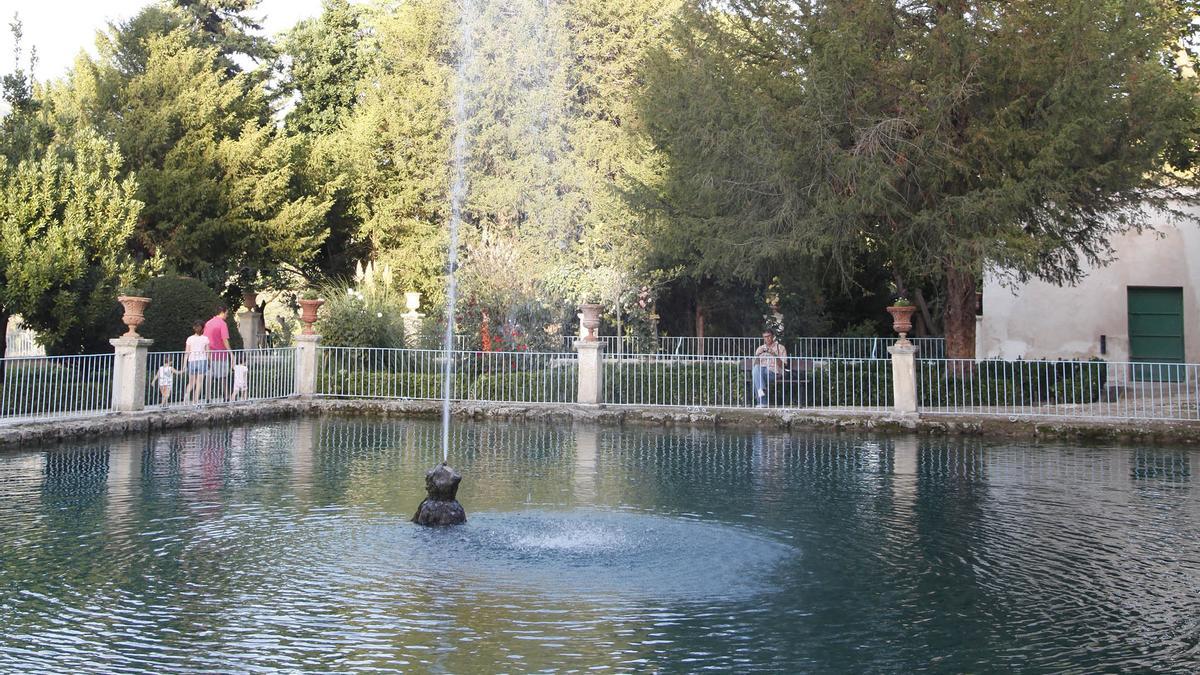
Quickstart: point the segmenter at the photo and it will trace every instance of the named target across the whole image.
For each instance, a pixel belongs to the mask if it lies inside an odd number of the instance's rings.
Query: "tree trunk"
[[[704,344],[704,313],[701,305],[698,300],[695,306],[695,317],[697,344],[697,353],[702,356],[705,353]]]
[[[944,318],[947,358],[954,359],[975,359],[976,297],[976,282],[973,274],[952,268],[947,274],[947,298]]]

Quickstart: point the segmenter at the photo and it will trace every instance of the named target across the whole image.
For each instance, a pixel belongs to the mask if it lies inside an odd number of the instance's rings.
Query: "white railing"
[[[114,358],[112,354],[46,357],[40,356],[5,358],[0,361],[3,372],[3,384],[0,390],[0,422],[12,422],[45,418],[83,416],[104,413],[111,410]]]
[[[919,362],[917,368],[919,410],[922,415],[940,414],[1162,420],[1200,420],[1200,364],[1173,363],[1078,361],[992,361],[932,359]]]
[[[445,354],[442,350],[427,350],[321,347],[318,356],[317,393],[324,396],[356,398],[380,398],[437,400],[443,397]],[[451,379],[451,399],[457,401],[531,402],[548,403],[574,402],[578,393],[576,358],[571,354],[535,352],[454,352]]]
[[[688,336],[672,337],[624,337],[605,335],[598,338],[604,346],[606,355],[635,355],[658,354],[676,356],[713,356],[731,358],[750,358],[763,343],[761,337],[755,336],[730,337],[722,336],[700,338]],[[859,359],[888,358],[887,349],[899,339],[894,337],[801,337],[782,341],[790,356],[809,358],[836,358]],[[917,337],[910,340],[919,347],[918,358],[945,358],[945,339],[941,337]],[[479,336],[459,334],[455,336],[455,351],[473,351],[479,348]],[[561,346],[550,349],[573,353],[579,336],[563,336]]]
[[[45,348],[36,343],[36,332],[23,328],[10,328],[6,333],[6,346],[5,357],[35,356],[45,356]]]
[[[699,408],[735,408],[754,407],[862,411],[883,410],[892,407],[891,362],[887,359],[823,359],[787,358],[781,372],[764,376],[760,393],[755,387],[753,359],[707,356],[659,357],[606,357],[604,368],[605,402],[615,405],[656,406],[677,406]]]
[[[147,355],[146,407],[170,407],[244,401],[268,400],[289,397],[295,394],[295,349],[290,347],[224,351],[219,359],[213,352],[202,364],[188,364],[185,352],[152,352]],[[163,387],[160,368],[166,364],[171,385]],[[241,378],[235,376],[235,368],[239,365],[245,366],[244,388],[235,386],[243,384]]]
[[[599,340],[605,345],[605,354],[657,354],[677,356],[711,356],[731,358],[751,358],[763,343],[761,337],[695,337],[619,338],[615,336],[600,336]],[[829,359],[884,359],[889,357],[887,349],[897,341],[897,337],[802,337],[782,341],[790,356]],[[921,337],[910,340],[919,347],[919,358],[945,358],[945,339],[940,337]],[[572,351],[579,338],[571,336],[564,338],[565,350]]]

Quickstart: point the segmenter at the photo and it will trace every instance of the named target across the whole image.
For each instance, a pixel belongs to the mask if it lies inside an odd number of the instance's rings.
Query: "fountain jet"
[[[465,510],[455,497],[462,476],[442,461],[436,466],[427,471],[425,480],[427,496],[421,503],[412,521],[422,526],[439,527],[461,524],[466,521]]]

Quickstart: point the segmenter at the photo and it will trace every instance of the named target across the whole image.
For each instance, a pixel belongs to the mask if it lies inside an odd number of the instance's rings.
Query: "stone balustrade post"
[[[918,414],[917,383],[915,360],[918,347],[904,339],[887,349],[891,356],[893,396],[895,413],[905,416],[912,416]]]
[[[310,335],[300,334],[295,336],[295,394],[309,397],[315,395],[318,367],[318,348],[321,336],[314,334]]]
[[[135,336],[114,338],[109,341],[114,348],[113,376],[111,406],[114,411],[123,412],[141,411],[144,407],[147,388],[147,363],[149,347],[153,344],[153,340]]]
[[[578,353],[578,387],[577,402],[586,405],[598,405],[603,403],[603,358],[604,346],[600,341],[577,340],[575,347]]]
[[[242,339],[243,348],[249,350],[263,347],[264,328],[263,315],[255,310],[244,310],[237,313],[237,329]]]

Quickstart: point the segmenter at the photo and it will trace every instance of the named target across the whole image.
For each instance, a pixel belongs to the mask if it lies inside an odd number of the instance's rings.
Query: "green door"
[[[1169,363],[1183,363],[1185,359],[1183,325],[1184,327],[1182,289],[1177,287],[1128,287],[1128,318],[1131,362]],[[1183,378],[1183,368],[1157,365],[1153,366],[1134,367],[1133,376],[1135,380],[1178,381]]]

